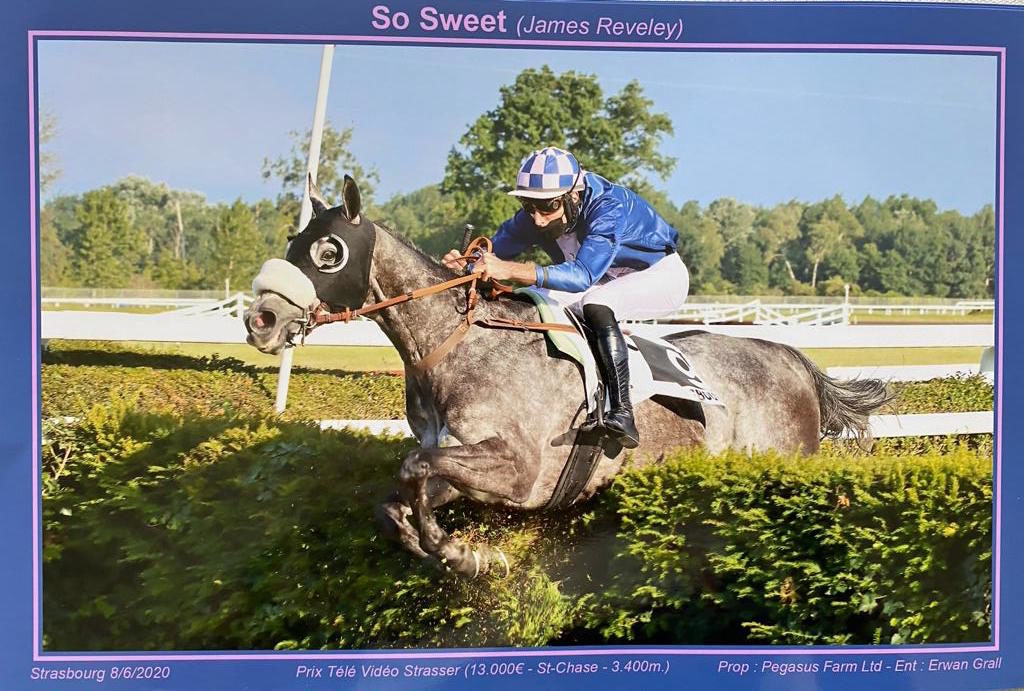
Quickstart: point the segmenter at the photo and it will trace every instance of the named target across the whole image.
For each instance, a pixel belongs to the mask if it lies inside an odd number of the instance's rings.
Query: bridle
[[[468,283],[465,317],[451,334],[438,346],[413,366],[418,373],[425,373],[439,362],[464,339],[474,324],[486,327],[512,329],[527,331],[559,331],[576,333],[576,329],[570,325],[522,321],[499,318],[478,318],[475,312],[479,297],[480,272],[474,271],[463,276],[430,286],[407,292],[355,310],[348,308],[339,312],[331,312],[326,302],[322,301],[314,308],[308,311],[301,332],[303,343],[308,334],[321,325],[338,322],[348,323],[353,319],[377,312],[402,303],[436,294]],[[489,238],[479,237],[469,243],[459,259],[466,260],[479,259],[483,253],[492,251],[493,247]],[[515,288],[490,280],[486,297],[493,299],[504,293],[513,293]]]

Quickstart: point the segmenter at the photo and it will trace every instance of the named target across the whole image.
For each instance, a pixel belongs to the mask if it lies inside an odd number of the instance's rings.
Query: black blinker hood
[[[354,224],[346,217],[343,207],[336,207],[317,217],[294,239],[287,251],[286,259],[300,269],[313,283],[318,298],[327,304],[332,311],[353,310],[360,308],[364,303],[369,290],[369,277],[376,237],[375,225],[361,214],[359,224]],[[322,272],[314,263],[310,255],[310,248],[317,240],[334,234],[344,242],[348,250],[348,260],[343,268],[333,273]]]

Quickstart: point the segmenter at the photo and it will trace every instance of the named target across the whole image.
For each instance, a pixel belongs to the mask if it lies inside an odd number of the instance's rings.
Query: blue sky
[[[995,199],[996,63],[992,56],[754,53],[650,53],[374,46],[337,46],[327,116],[334,125],[354,128],[352,149],[362,164],[380,172],[377,201],[442,180],[448,151],[477,116],[498,105],[498,89],[526,67],[546,65],[559,72],[571,69],[597,75],[607,96],[636,78],[658,111],[669,114],[676,132],[662,141],[661,152],[679,159],[673,176],[657,183],[678,203],[731,197],[750,204],[771,205],[794,198],[813,202],[839,193],[849,201],[904,193],[937,201],[940,208],[972,213]],[[57,135],[50,147],[63,171],[52,193],[79,193],[133,174],[205,194],[212,201],[274,197],[278,187],[261,179],[261,162],[290,150],[289,132],[310,127],[321,53],[320,45],[228,44],[46,40],[39,47],[39,105],[57,120]]]

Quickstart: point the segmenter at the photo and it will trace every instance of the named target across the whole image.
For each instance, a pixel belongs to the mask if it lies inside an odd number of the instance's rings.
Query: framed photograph
[[[87,688],[98,682],[139,689],[764,687],[1003,688],[1024,684],[1014,542],[1024,476],[1014,461],[1013,402],[1014,219],[1022,215],[1020,126],[1024,8],[998,4],[516,1],[182,2],[171,4],[24,2],[3,8],[3,206],[10,230],[0,262],[10,298],[1,490],[6,508],[1,688]]]

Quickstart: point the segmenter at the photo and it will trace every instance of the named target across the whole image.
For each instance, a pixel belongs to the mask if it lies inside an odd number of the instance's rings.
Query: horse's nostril
[[[254,314],[250,319],[250,325],[253,329],[264,330],[272,328],[276,322],[276,316],[272,311],[264,310]]]

